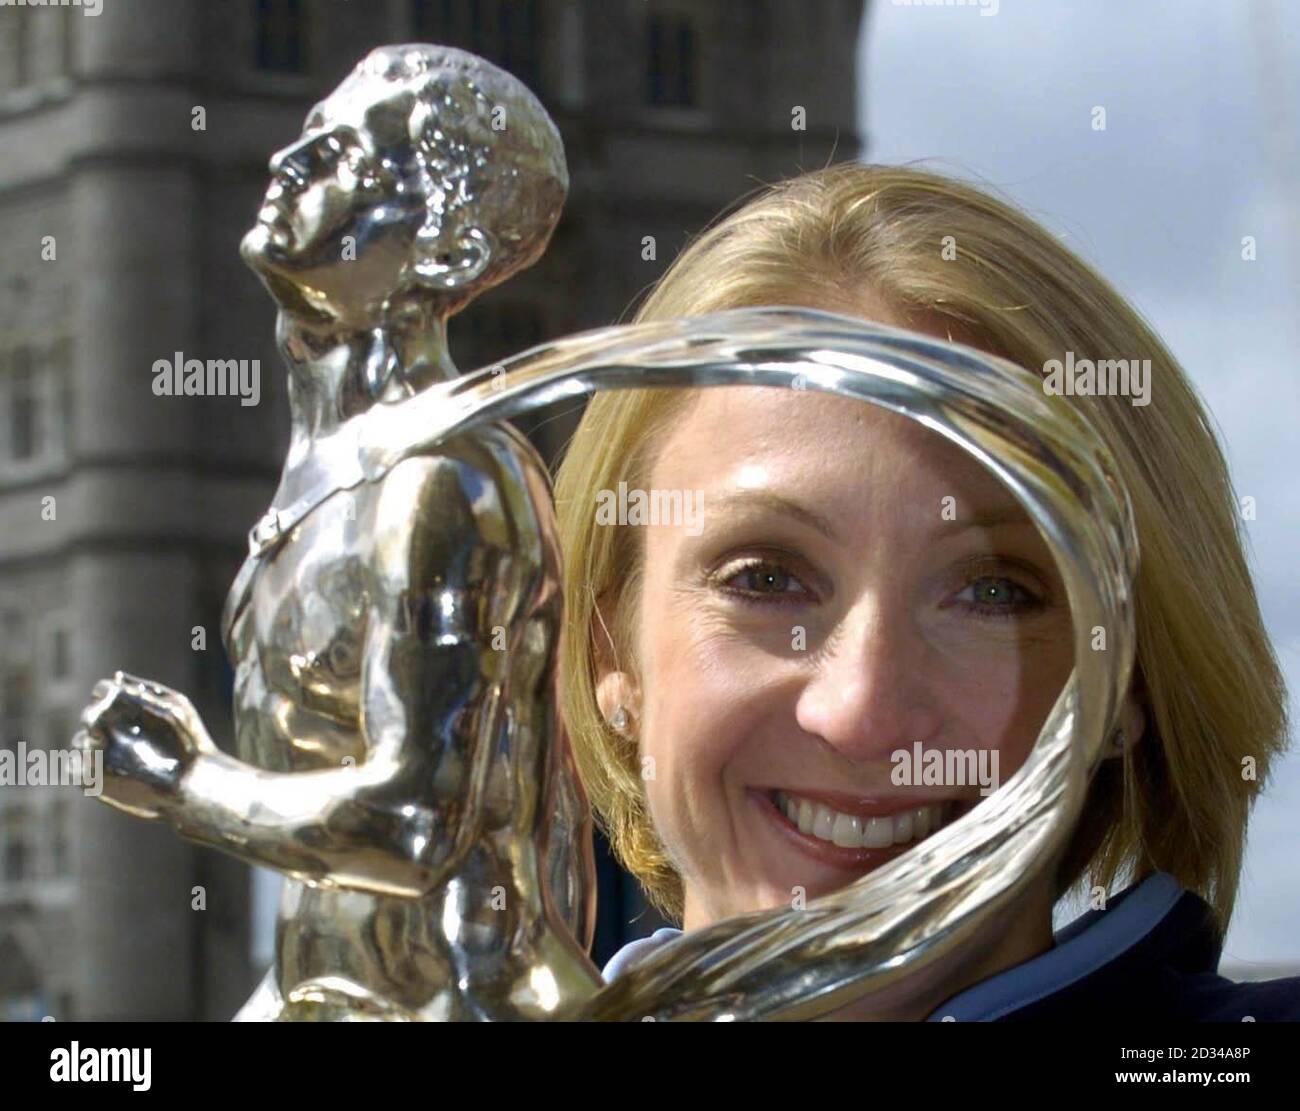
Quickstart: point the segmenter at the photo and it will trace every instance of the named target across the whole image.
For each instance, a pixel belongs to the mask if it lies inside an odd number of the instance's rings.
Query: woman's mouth
[[[909,807],[900,805],[897,801],[856,807],[857,811],[868,810],[872,813],[853,813],[837,809],[825,801],[781,790],[754,792],[766,814],[780,832],[806,853],[827,864],[858,870],[868,869],[920,842],[954,819],[960,806],[954,799]]]

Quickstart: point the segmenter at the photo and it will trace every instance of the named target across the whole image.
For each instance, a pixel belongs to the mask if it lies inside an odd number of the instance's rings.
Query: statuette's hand
[[[159,818],[180,799],[182,777],[198,757],[218,752],[192,704],[183,694],[161,685],[117,671],[112,679],[99,681],[81,718],[82,727],[73,739],[73,746],[89,758],[96,750],[103,753],[104,776],[102,801],[141,818]]]

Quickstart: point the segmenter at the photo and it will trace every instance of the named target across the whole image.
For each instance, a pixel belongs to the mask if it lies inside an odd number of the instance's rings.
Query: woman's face
[[[614,698],[632,709],[653,820],[685,883],[685,928],[828,893],[890,860],[974,805],[1021,766],[1073,666],[1071,621],[1063,586],[1044,541],[1008,490],[963,451],[904,417],[848,399],[803,391],[738,387],[703,391],[686,407],[651,468],[651,492],[703,498],[701,516],[644,528],[644,577],[638,612],[639,686]]]

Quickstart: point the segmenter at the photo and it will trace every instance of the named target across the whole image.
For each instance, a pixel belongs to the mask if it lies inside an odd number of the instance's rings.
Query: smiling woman
[[[1007,489],[957,447],[904,417],[836,395],[741,386],[723,390],[610,392],[593,397],[556,477],[568,618],[563,654],[563,711],[590,799],[617,855],[659,907],[686,930],[834,891],[885,863],[983,801],[980,775],[896,776],[899,752],[1011,777],[1025,760],[1073,665],[1069,604],[1046,543]],[[1236,893],[1249,808],[1286,738],[1285,691],[1246,566],[1226,464],[1193,388],[1154,334],[1101,278],[1016,210],[962,184],[912,169],[841,165],[771,186],[684,250],[636,315],[645,322],[748,306],[792,305],[838,312],[975,346],[1042,374],[1051,359],[1150,359],[1149,405],[1121,396],[1079,396],[1077,404],[1109,448],[1132,499],[1142,560],[1136,588],[1137,661],[1111,754],[1094,777],[1082,816],[1059,868],[1026,894],[1016,926],[957,981],[937,985],[921,1010],[889,1017],[1078,1015],[1123,990],[1157,1013],[1234,1018],[1300,1011],[1300,981],[1237,987],[1212,975]],[[702,526],[614,527],[596,515],[598,500],[619,486],[702,497]],[[1056,899],[1080,881],[1093,887],[1095,911],[1054,938],[1050,918]],[[674,930],[619,953],[606,977]],[[838,1017],[883,1017],[868,999]]]

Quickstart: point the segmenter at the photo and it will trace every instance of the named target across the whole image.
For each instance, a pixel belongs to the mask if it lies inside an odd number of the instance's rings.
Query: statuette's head
[[[376,48],[307,118],[301,138],[276,153],[269,162],[272,179],[254,228],[246,234],[241,249],[245,261],[261,276],[284,311],[358,327],[375,327],[412,308],[427,307],[446,316],[540,257],[557,222],[569,181],[559,132],[536,97],[519,80],[475,55],[447,47],[414,44]]]

